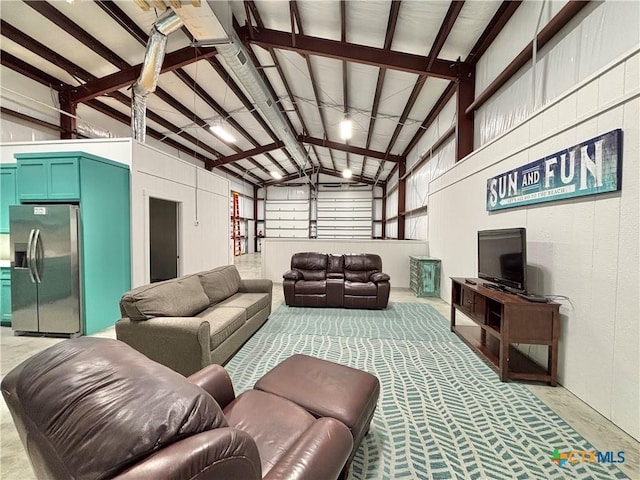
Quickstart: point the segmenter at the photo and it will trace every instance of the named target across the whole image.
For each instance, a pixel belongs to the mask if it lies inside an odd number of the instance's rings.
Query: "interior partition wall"
[[[640,45],[637,26],[640,21],[640,5],[636,2],[592,2],[539,53],[536,66],[527,65],[476,113],[476,151],[430,183],[429,206],[429,242],[431,254],[442,259],[443,279],[453,276],[472,277],[477,275],[476,235],[479,229],[527,227],[528,290],[538,294],[559,296],[561,317],[558,372],[559,382],[572,393],[634,437],[640,440],[640,379],[638,375],[640,344],[638,291],[640,254],[640,176],[638,159],[640,155]],[[622,130],[622,184],[621,191],[490,212],[486,210],[487,179],[543,158],[616,129]],[[482,61],[477,64],[485,73],[492,60],[512,51],[517,34],[509,37],[508,32],[530,31],[532,18],[523,14],[511,19],[514,23],[486,54],[491,57],[484,66]],[[533,345],[529,354],[544,366],[547,353]],[[443,299],[449,300],[450,284],[444,281]],[[477,85],[488,84],[493,79],[489,77],[478,80]],[[524,2],[525,11],[535,7]]]

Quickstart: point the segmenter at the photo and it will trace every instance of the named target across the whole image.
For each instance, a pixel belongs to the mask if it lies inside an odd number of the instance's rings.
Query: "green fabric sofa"
[[[271,311],[272,297],[272,280],[242,280],[235,266],[229,265],[211,270],[139,287],[125,293],[120,300],[121,319],[116,322],[116,339],[123,341],[150,358],[186,376],[190,375],[211,364],[224,364],[266,321]]]

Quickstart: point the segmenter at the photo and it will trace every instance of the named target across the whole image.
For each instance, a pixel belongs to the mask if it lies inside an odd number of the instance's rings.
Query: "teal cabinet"
[[[119,302],[121,295],[131,289],[130,234],[130,189],[129,166],[81,151],[62,152],[16,153],[17,166],[17,195],[20,203],[54,202],[63,203],[78,202],[80,207],[81,227],[81,266],[83,329],[84,334],[89,335],[113,326],[120,317]]]
[[[441,260],[425,256],[410,256],[410,288],[417,297],[431,297],[429,296],[440,297]]]
[[[17,176],[18,181],[17,188],[20,202],[55,201],[80,201],[80,178],[78,157],[59,157],[47,158],[45,153],[39,157],[33,154],[17,154],[18,169]]]
[[[5,326],[11,326],[11,272],[10,268],[0,268],[0,325]]]
[[[17,191],[17,177],[16,172],[17,168],[17,164],[2,164],[0,167],[0,233],[9,233],[9,206],[18,204]]]

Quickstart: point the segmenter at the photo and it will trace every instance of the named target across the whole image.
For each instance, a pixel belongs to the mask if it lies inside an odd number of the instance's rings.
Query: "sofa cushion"
[[[295,283],[295,295],[320,294],[326,294],[326,280],[318,281],[308,281],[302,280]]]
[[[139,287],[125,293],[122,297],[120,303],[120,309],[123,317],[128,317],[133,320],[145,320],[155,317],[189,317],[207,308],[209,300],[196,274],[178,278]]]
[[[324,280],[326,277],[326,273],[328,258],[327,254],[308,252],[303,253],[297,253],[292,256],[291,263],[291,268],[300,271],[304,279],[310,281]]]
[[[236,293],[235,295],[217,304],[218,307],[236,307],[246,309],[248,319],[252,317],[260,311],[268,306],[270,301],[269,294],[265,293]]]
[[[11,400],[23,419],[28,418],[27,448],[34,459],[42,458],[50,466],[64,465],[64,473],[57,471],[61,478],[112,478],[135,462],[183,438],[227,425],[221,409],[211,396],[179,374],[149,359],[124,343],[111,339],[83,337],[61,342],[29,359],[3,380],[3,394],[8,384],[13,382]]]
[[[204,291],[208,297],[211,305],[230,297],[239,291],[241,279],[239,273],[235,265],[226,265],[204,272],[198,273]]]
[[[382,270],[382,262],[380,256],[373,254],[346,254],[344,257],[345,279],[350,281],[361,282],[368,282],[371,274],[378,272]]]
[[[358,282],[346,281],[344,287],[344,295],[363,296],[377,296],[377,285],[372,282]]]
[[[210,326],[210,349],[212,350],[216,348],[229,337],[241,326],[247,321],[247,313],[244,308],[234,307],[222,307],[215,305],[196,316],[207,321]]]

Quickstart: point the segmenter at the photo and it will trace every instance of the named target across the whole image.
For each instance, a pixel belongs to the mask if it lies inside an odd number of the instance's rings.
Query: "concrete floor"
[[[640,443],[627,434],[561,386],[555,388],[537,384],[526,385],[530,390],[600,451],[625,451],[625,463],[618,465],[621,470],[632,479],[640,479]],[[30,467],[29,462],[18,436],[5,403],[0,403],[0,479],[5,480],[36,480]],[[53,338],[14,336],[10,328],[0,326],[0,373],[2,377],[26,358],[62,340]],[[392,288],[390,298],[394,302],[412,302],[427,303],[435,307],[445,318],[449,318],[450,312],[449,304],[438,298],[418,298],[407,288]],[[235,263],[242,278],[261,278],[261,261],[260,254],[250,254],[235,258]],[[274,285],[272,306],[274,310],[283,303],[283,294],[281,284]],[[115,338],[115,329],[112,327],[93,336]]]

